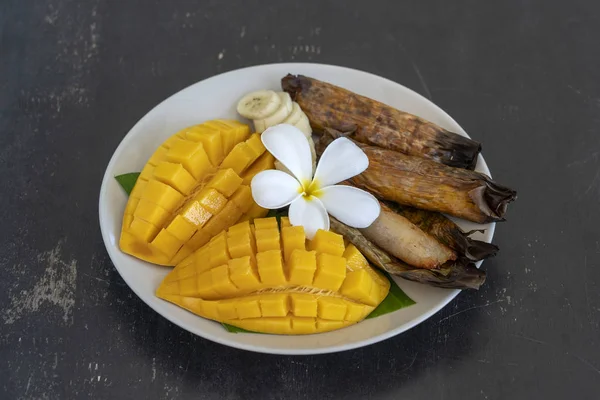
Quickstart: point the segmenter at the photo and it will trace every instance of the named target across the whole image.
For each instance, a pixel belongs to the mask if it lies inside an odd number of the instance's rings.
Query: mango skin
[[[239,223],[213,237],[208,243],[181,261],[165,278],[157,290],[156,295],[202,317],[225,323],[255,332],[290,335],[310,334],[339,329],[359,322],[384,300],[390,289],[390,280],[371,267],[363,255],[351,243],[346,247],[342,236],[328,231],[318,231],[312,241],[307,241],[302,227],[291,226],[286,218],[281,218],[281,228],[274,217]]]
[[[249,183],[254,175],[263,170],[273,168],[274,159],[263,146],[259,134],[250,134],[249,126],[233,120],[215,120],[183,129],[169,138],[156,150],[142,170],[125,208],[119,245],[122,251],[135,257],[159,265],[174,266],[204,245],[216,234],[242,220],[249,220],[266,215],[267,211],[259,207],[252,199]]]

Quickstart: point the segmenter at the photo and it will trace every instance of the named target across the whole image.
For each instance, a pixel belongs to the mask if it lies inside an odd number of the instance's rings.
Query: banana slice
[[[308,117],[302,112],[302,114],[300,118],[294,125],[295,126],[303,132],[308,139],[312,134],[312,131]]]
[[[293,103],[289,94],[285,92],[277,92],[277,94],[280,98],[280,105],[278,109],[272,114],[263,119],[255,119],[254,124],[256,132],[262,133],[263,131],[272,126],[277,125],[281,123],[286,120],[292,111],[293,107]]]
[[[288,116],[282,123],[293,125],[295,125],[301,118],[304,113],[303,112],[298,104],[299,103],[293,102],[292,110],[290,114]]]
[[[249,119],[258,120],[262,119],[274,114],[279,109],[283,99],[275,92],[271,90],[260,90],[249,93],[240,99],[237,106],[237,110],[239,114]]]

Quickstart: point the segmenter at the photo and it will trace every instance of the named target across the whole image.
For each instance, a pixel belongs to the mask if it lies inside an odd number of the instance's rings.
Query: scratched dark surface
[[[365,399],[597,399],[600,392],[600,247],[599,243],[600,199],[600,1],[487,1],[303,1],[293,5],[280,1],[38,1],[4,0],[0,4],[0,217],[2,222],[0,300],[0,399],[143,398],[160,399]],[[502,250],[498,257],[484,264],[489,280],[479,292],[464,292],[441,312],[405,334],[362,349],[322,356],[290,357],[255,354],[212,344],[171,324],[143,304],[123,282],[108,258],[98,228],[97,201],[103,171],[112,153],[129,128],[153,106],[176,91],[212,75],[245,66],[284,61],[310,61],[355,67],[395,80],[427,96],[453,116],[476,139],[484,142],[484,154],[497,180],[519,189],[520,199],[510,207],[507,223],[499,224],[495,240]]]

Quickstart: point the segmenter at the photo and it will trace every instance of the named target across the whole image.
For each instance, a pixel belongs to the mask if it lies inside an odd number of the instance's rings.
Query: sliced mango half
[[[123,252],[152,263],[171,266],[175,265],[206,244],[212,237],[241,220],[249,220],[266,215],[267,210],[261,208],[253,201],[250,188],[250,181],[258,172],[273,168],[274,158],[263,146],[259,134],[250,134],[250,127],[235,120],[213,120],[181,130],[164,142],[152,155],[143,169],[129,198],[124,215],[120,240],[120,247]]]
[[[362,321],[387,295],[390,288],[390,280],[371,267],[363,255],[351,244],[346,246],[342,236],[332,232],[320,230],[311,241],[307,241],[302,226],[291,226],[286,218],[282,218],[280,227],[275,218],[261,218],[239,223],[213,237],[209,242],[180,262],[165,278],[157,290],[157,296],[203,317],[257,332],[277,334],[312,334],[341,328]]]

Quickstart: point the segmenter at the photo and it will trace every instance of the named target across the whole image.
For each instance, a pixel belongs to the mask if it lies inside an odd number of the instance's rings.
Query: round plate
[[[337,85],[421,117],[467,137],[463,129],[446,113],[427,99],[400,84],[366,72],[335,66],[312,64],[290,63],[257,66],[233,71],[209,78],[193,85],[168,98],[149,112],[132,128],[119,145],[107,167],[100,192],[99,215],[103,239],[113,263],[129,287],[150,307],[167,319],[190,332],[215,342],[242,349],[266,353],[287,354],[313,354],[343,351],[375,343],[406,331],[430,317],[451,301],[460,291],[439,289],[397,278],[397,283],[418,304],[372,319],[368,319],[350,327],[327,333],[299,336],[229,333],[220,324],[197,316],[156,297],[153,293],[169,269],[144,262],[122,253],[118,246],[121,224],[127,196],[114,178],[118,174],[140,171],[154,150],[167,138],[182,128],[216,118],[240,119],[235,110],[238,99],[248,92],[260,89],[280,90],[280,79],[288,73],[305,75]],[[460,220],[459,224],[464,230],[485,229],[485,234],[475,234],[474,238],[491,242],[495,224],[478,225]],[[480,154],[476,170],[490,175],[487,165]]]

